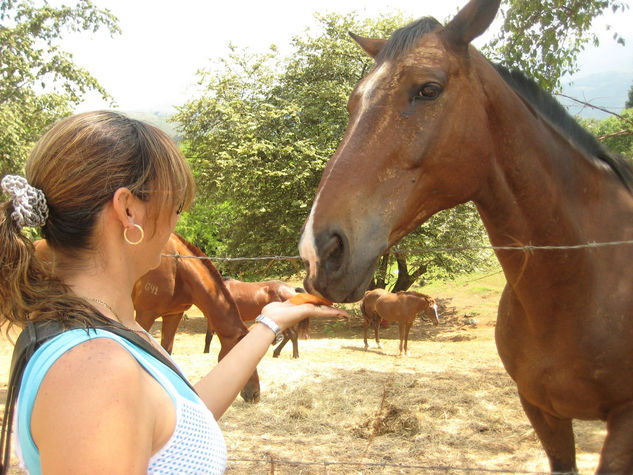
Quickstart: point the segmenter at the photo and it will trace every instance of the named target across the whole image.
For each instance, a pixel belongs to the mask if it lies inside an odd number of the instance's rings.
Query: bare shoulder
[[[35,434],[39,419],[47,420],[51,417],[63,417],[62,413],[66,410],[70,412],[81,410],[86,411],[94,411],[96,415],[102,410],[104,403],[111,407],[113,401],[123,401],[127,404],[134,404],[136,399],[143,393],[144,377],[142,368],[128,351],[117,342],[107,338],[94,338],[75,346],[64,354],[51,366],[42,382],[34,405],[32,424]],[[49,413],[49,409],[56,409]]]
[[[62,387],[73,386],[81,386],[87,383],[90,385],[95,384],[104,386],[113,383],[118,386],[131,383],[140,377],[142,369],[133,356],[119,343],[108,338],[93,338],[72,348],[63,355],[52,365],[45,378],[43,384],[51,385],[51,383],[58,384]]]
[[[117,473],[117,469],[112,464],[126,463],[130,466],[146,462],[151,452],[154,415],[146,402],[152,388],[146,373],[131,354],[117,342],[106,338],[94,338],[76,346],[60,357],[51,367],[43,380],[34,403],[31,421],[31,431],[35,442],[40,449],[42,465],[50,468],[81,469],[83,463],[93,464],[97,461]],[[137,447],[134,453],[126,452],[126,444]],[[121,454],[121,459],[111,460],[113,453]]]

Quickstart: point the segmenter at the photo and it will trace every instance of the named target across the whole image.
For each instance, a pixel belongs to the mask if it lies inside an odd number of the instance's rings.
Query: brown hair
[[[92,249],[96,218],[103,206],[111,200],[116,190],[124,186],[140,199],[151,202],[156,214],[164,207],[185,208],[191,204],[195,188],[192,173],[182,153],[175,142],[160,129],[116,112],[100,111],[78,114],[59,121],[38,141],[26,164],[26,178],[29,184],[43,191],[49,207],[49,217],[41,232],[51,248],[69,255]],[[48,318],[69,319],[78,318],[87,324],[94,315],[92,308],[69,291],[34,254],[34,245],[23,235],[11,216],[13,209],[11,202],[0,203],[0,326],[8,321],[22,325],[28,320],[36,321]]]

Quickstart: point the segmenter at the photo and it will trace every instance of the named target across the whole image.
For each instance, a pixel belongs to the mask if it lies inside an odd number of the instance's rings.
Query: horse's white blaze
[[[318,203],[319,195],[316,195],[309,217],[304,228],[304,230],[299,243],[299,251],[302,258],[305,261],[309,264],[308,272],[308,276],[310,276],[316,268],[317,258],[313,227],[314,215]]]
[[[385,77],[389,74],[389,63],[383,63],[377,68],[359,85],[358,92],[362,97],[359,110],[357,116],[362,116],[366,111],[370,104],[370,100],[377,88],[377,85],[383,82]]]
[[[348,131],[344,139],[339,146],[339,150],[345,147],[350,137],[354,136],[360,120],[369,108],[376,91],[377,85],[383,82],[384,78],[388,73],[388,67],[387,63],[383,63],[366,78],[362,84],[360,84],[357,91],[360,96],[360,108],[356,114],[353,122],[348,125]],[[316,268],[318,260],[313,226],[315,212],[318,206],[320,193],[316,194],[309,217],[306,223],[299,245],[299,251],[303,260],[309,263],[309,276],[313,273]],[[330,174],[334,167],[334,161],[330,165],[330,172],[323,179],[323,185],[327,182]],[[337,160],[336,155],[332,160]]]

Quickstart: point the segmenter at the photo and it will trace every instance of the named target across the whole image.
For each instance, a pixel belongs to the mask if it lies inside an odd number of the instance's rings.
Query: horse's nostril
[[[323,255],[325,266],[327,272],[335,272],[340,268],[343,262],[344,254],[344,249],[343,240],[337,233],[333,233],[323,247]]]

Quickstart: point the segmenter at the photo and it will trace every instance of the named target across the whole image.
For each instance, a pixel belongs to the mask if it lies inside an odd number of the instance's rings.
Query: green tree
[[[407,20],[401,18],[383,18],[377,23],[332,15],[317,18],[321,25],[316,35],[293,39],[295,54],[289,59],[282,59],[274,47],[267,54],[255,55],[234,48],[227,58],[222,58],[208,70],[198,73],[204,91],[201,97],[184,105],[175,118],[181,129],[198,182],[200,200],[213,216],[213,230],[203,231],[192,226],[186,231],[196,236],[208,253],[238,256],[297,255],[297,237],[306,218],[322,171],[341,138],[347,123],[345,104],[353,86],[371,66],[371,60],[349,38],[347,31],[352,29],[361,33],[385,36]],[[236,273],[263,268],[260,262],[221,265],[227,272]],[[301,268],[293,261],[277,263],[276,272],[296,272]],[[199,211],[198,204],[191,213]]]
[[[278,108],[271,103],[271,92],[276,76],[275,72],[278,55],[275,49],[264,55],[255,55],[233,49],[229,56],[218,61],[213,69],[199,73],[204,92],[200,98],[184,105],[175,117],[184,135],[187,154],[190,158],[199,188],[197,202],[190,214],[205,217],[197,225],[183,216],[190,229],[179,228],[187,238],[197,237],[196,243],[209,254],[256,255],[296,254],[296,250],[283,245],[283,240],[289,238],[286,222],[292,220],[287,215],[293,203],[288,204],[293,178],[289,170],[296,156],[302,156],[302,144],[293,144],[289,135],[283,133],[285,123],[293,121],[296,114],[292,107]]]
[[[587,120],[581,120],[582,125],[601,141],[605,145],[611,150],[620,154],[627,158],[633,162],[633,108],[629,108],[618,115],[613,115],[603,120],[599,121],[595,119]]]
[[[628,98],[625,104],[625,108],[633,108],[633,85],[631,85],[631,86],[628,93]]]
[[[200,188],[200,204],[195,206],[213,226],[186,219],[189,233],[207,245],[207,253],[237,256],[295,255],[297,238],[308,213],[322,171],[341,139],[347,124],[346,102],[353,87],[368,71],[374,62],[348,37],[348,30],[364,36],[387,38],[395,29],[412,20],[400,14],[384,15],[370,21],[353,14],[316,15],[317,27],[292,40],[293,55],[282,59],[274,48],[268,54],[256,55],[236,50],[199,76],[204,91],[201,97],[183,105],[176,117],[191,156]],[[505,8],[503,30],[487,50],[494,58],[517,65],[536,77],[548,89],[555,88],[562,74],[574,71],[576,55],[592,38],[589,32],[590,21],[609,7],[618,10],[626,7],[625,2],[592,0],[588,2],[543,0],[528,2],[513,0]],[[472,206],[464,206],[438,216],[404,239],[383,261],[384,275],[377,274],[377,283],[404,288],[421,277],[446,275],[484,265],[490,254],[476,250],[440,253],[422,251],[431,247],[465,247],[484,243],[485,234]],[[225,265],[226,272],[254,272],[262,268],[261,263],[242,263]],[[399,267],[398,280],[387,282],[386,269]],[[276,272],[290,272],[298,269],[288,263],[275,265]]]
[[[578,69],[576,61],[577,55],[590,44],[598,47],[599,41],[597,36],[590,32],[592,21],[609,8],[614,12],[622,11],[629,8],[629,2],[618,0],[506,0],[502,5],[503,23],[499,32],[485,50],[490,59],[527,73],[548,91],[558,90],[563,75],[575,73]],[[624,40],[616,31],[613,36],[616,41],[624,45]]]
[[[113,34],[118,33],[117,19],[107,10],[99,10],[88,0],[78,0],[71,6],[54,7],[43,0],[38,6],[31,0],[8,0],[0,2],[0,169],[3,174],[20,170],[32,144],[51,123],[70,113],[88,90],[95,90],[108,100],[108,95],[93,76],[73,63],[72,55],[62,50],[58,42],[65,34],[96,30],[105,27]]]
[[[348,121],[345,105],[354,86],[368,71],[374,62],[349,38],[348,30],[366,36],[387,37],[395,29],[411,20],[398,14],[380,17],[376,20],[363,20],[354,15],[317,15],[319,29],[293,39],[293,55],[283,60],[274,48],[268,54],[256,55],[234,49],[210,69],[199,73],[203,93],[201,97],[184,105],[175,118],[180,127],[199,187],[199,199],[191,213],[197,220],[184,216],[179,230],[212,255],[253,256],[295,255],[300,228],[307,217],[322,171],[341,139]],[[397,256],[401,266],[400,276],[409,275],[408,286],[425,272],[438,274],[473,268],[465,262],[475,257],[475,252],[446,257],[436,253],[420,255],[420,247],[461,243],[469,236],[485,235],[471,206],[447,212],[405,239]],[[261,273],[265,266],[262,262],[217,263],[225,273]],[[473,232],[470,223],[465,234],[458,231],[459,226],[449,227],[448,220],[472,218],[481,232]],[[300,268],[297,262],[275,262],[272,271],[280,274],[297,272]]]

